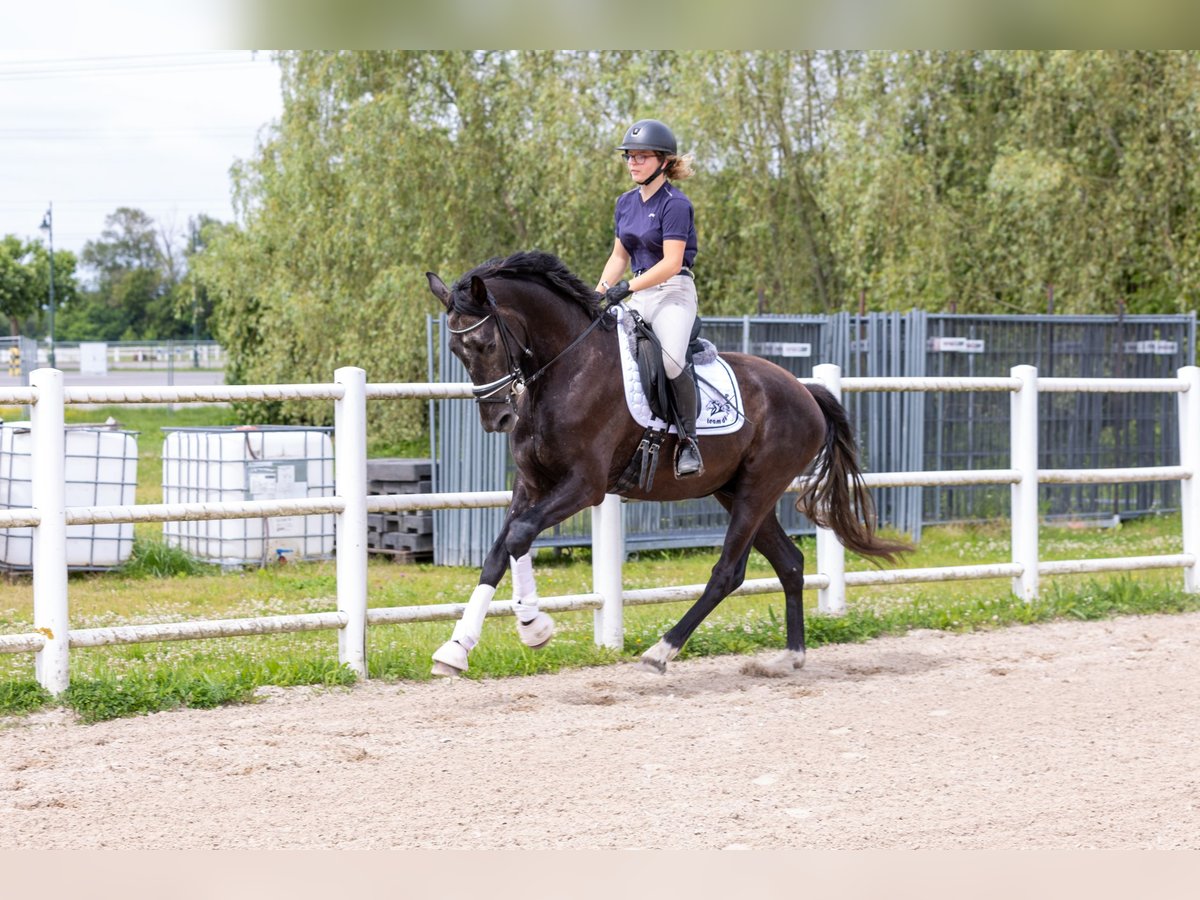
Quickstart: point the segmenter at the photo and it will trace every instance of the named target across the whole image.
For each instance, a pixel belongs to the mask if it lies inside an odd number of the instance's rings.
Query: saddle
[[[641,384],[652,413],[661,421],[674,424],[681,436],[685,430],[676,408],[663,360],[661,343],[653,331],[653,327],[634,311],[629,311],[634,323],[635,352]],[[637,487],[640,491],[652,489],[661,447],[668,433],[668,427],[656,428],[651,425],[646,427],[638,449],[618,480],[615,489],[619,494]],[[702,322],[698,316],[694,321],[686,353],[684,374],[695,381],[694,358],[706,349],[699,339]]]
[[[636,341],[636,356],[641,383],[652,412],[662,420],[673,423],[681,430],[679,417],[675,408],[673,393],[670,388],[663,361],[661,344],[651,325],[643,320],[637,313],[633,312]],[[699,338],[702,322],[698,316],[693,323],[685,360],[685,373],[695,381],[694,357],[704,350]]]

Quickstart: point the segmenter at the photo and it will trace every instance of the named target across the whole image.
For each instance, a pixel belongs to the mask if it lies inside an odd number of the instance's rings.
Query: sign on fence
[[[1146,355],[1163,355],[1168,356],[1175,355],[1178,351],[1178,342],[1166,340],[1144,340],[1140,341],[1126,342],[1124,348],[1126,353]]]
[[[985,341],[981,339],[971,339],[959,337],[933,337],[928,339],[927,349],[932,352],[984,353],[985,349]]]
[[[757,355],[796,358],[806,358],[812,356],[812,345],[808,343],[788,342],[764,342],[757,345],[756,350]]]

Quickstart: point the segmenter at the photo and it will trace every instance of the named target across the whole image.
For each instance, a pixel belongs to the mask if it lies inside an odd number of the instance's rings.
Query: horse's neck
[[[534,351],[538,367],[546,365],[567,349],[571,344],[592,322],[581,309],[556,301],[533,304],[522,316],[529,346]]]

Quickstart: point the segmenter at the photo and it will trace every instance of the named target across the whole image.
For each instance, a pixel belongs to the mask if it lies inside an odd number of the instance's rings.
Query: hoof
[[[456,641],[452,640],[442,645],[432,656],[434,663],[430,673],[437,676],[453,677],[460,675],[468,669],[468,650]]]
[[[647,659],[643,656],[638,663],[639,667],[645,671],[655,673],[661,675],[665,675],[667,667],[665,662]]]
[[[764,662],[753,659],[746,662],[742,667],[742,673],[750,676],[776,678],[787,677],[797,670],[803,667],[805,659],[804,651],[785,651]]]
[[[553,619],[547,614],[539,611],[537,615],[529,624],[524,624],[517,620],[517,632],[522,642],[532,649],[540,649],[548,644],[555,631]]]
[[[643,667],[659,674],[665,674],[668,662],[678,654],[679,648],[674,647],[663,640],[661,640],[640,657],[640,662]]]
[[[771,659],[767,664],[772,668],[798,670],[804,667],[806,656],[805,651],[795,651],[787,650]]]

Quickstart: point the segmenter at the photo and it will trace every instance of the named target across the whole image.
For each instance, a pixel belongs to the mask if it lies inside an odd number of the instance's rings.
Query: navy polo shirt
[[[663,259],[663,240],[682,240],[686,242],[683,265],[691,269],[697,250],[697,238],[694,223],[694,209],[689,199],[675,186],[666,182],[644,203],[637,188],[623,194],[617,199],[614,219],[616,236],[630,256],[632,270],[636,272],[650,268]]]

